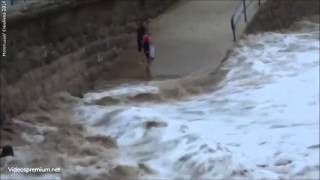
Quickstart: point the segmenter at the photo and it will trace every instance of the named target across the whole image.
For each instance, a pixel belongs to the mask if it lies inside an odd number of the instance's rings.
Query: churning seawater
[[[160,82],[152,82],[129,84],[122,84],[114,88],[86,94],[82,101],[86,104],[76,107],[75,112],[76,119],[85,125],[91,134],[111,137],[116,141],[120,155],[114,162],[114,166],[121,165],[136,167],[142,171],[138,174],[141,179],[227,179],[241,178],[246,179],[312,178],[319,177],[319,41],[319,25],[304,22],[301,29],[293,31],[280,33],[267,33],[249,36],[239,42],[221,68],[225,73],[222,79],[213,83],[209,81],[203,81],[203,78],[213,78],[219,74],[202,75],[200,80],[186,81],[190,77]],[[188,89],[198,89],[196,94],[188,93]],[[204,85],[196,81],[209,82]],[[206,87],[201,94],[202,85]],[[185,93],[177,93],[185,89]]]

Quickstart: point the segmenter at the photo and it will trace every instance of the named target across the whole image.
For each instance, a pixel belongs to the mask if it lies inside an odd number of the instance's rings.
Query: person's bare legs
[[[150,80],[152,79],[151,68],[151,64],[150,60],[147,59],[146,68],[147,79]]]

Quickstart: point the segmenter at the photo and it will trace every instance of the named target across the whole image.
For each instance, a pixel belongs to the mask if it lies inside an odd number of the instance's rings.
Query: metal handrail
[[[249,0],[240,0],[238,4],[236,5],[231,17],[230,21],[233,37],[233,41],[236,41],[236,26],[240,19],[243,14],[244,20],[244,22],[247,23],[248,21],[247,12],[247,8],[256,0],[250,0],[249,3],[245,3]],[[238,17],[236,16],[240,9],[240,8],[242,9],[239,16]],[[258,0],[259,9],[261,6],[261,0]]]

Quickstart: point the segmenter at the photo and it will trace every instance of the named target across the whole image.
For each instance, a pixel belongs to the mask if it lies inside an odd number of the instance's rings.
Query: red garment
[[[149,34],[145,34],[143,37],[143,43],[146,44],[150,44],[151,42],[151,38]]]

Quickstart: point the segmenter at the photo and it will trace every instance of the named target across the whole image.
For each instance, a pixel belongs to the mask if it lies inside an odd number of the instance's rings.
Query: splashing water
[[[132,179],[137,177],[144,179],[311,179],[319,176],[319,66],[319,24],[302,23],[297,27],[302,28],[292,32],[251,35],[240,41],[230,54],[228,58],[218,71],[213,72],[209,70],[182,78],[144,83],[122,84],[116,88],[87,93],[82,100],[65,94],[43,108],[51,111],[31,112],[14,119],[15,130],[23,132],[14,141],[22,146],[15,147],[15,157],[8,159],[1,159],[1,179],[34,179],[38,178],[67,179]],[[62,174],[9,174],[5,166],[34,167],[42,166],[62,168]]]
[[[169,100],[158,102],[128,100],[128,97],[144,94],[158,95],[162,93],[161,88],[154,83],[124,86],[98,93],[88,93],[83,100],[92,104],[76,107],[77,119],[86,124],[89,131],[94,134],[110,136],[116,140],[122,158],[117,161],[118,165],[132,165],[144,170],[142,177],[147,178],[171,178],[204,179],[208,178],[219,179],[242,178],[247,179],[310,178],[319,177],[319,38],[318,25],[310,31],[301,31],[282,33],[268,33],[249,36],[239,43],[221,69],[228,72],[222,81],[208,92],[175,100]],[[114,104],[104,105],[95,105],[95,101],[108,97],[113,98],[127,99]]]

